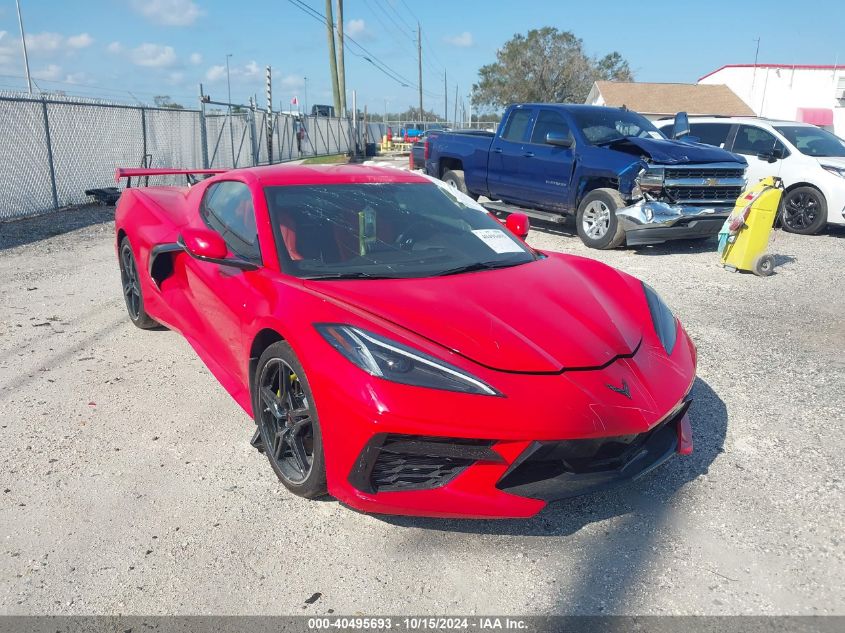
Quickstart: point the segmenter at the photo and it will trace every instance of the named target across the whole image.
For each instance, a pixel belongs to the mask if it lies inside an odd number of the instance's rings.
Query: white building
[[[817,65],[746,64],[734,64],[724,66],[700,78],[698,84],[723,84],[729,87],[752,108],[756,115],[769,118],[801,121],[818,125],[845,139],[845,67]]]

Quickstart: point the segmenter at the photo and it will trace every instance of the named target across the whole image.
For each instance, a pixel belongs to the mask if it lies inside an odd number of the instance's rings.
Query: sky
[[[456,86],[460,99],[466,102],[480,66],[496,61],[496,51],[515,34],[546,26],[571,31],[583,40],[587,53],[598,57],[617,50],[629,61],[637,81],[690,82],[727,63],[753,63],[759,36],[759,63],[845,64],[845,0],[816,0],[805,5],[783,0],[732,2],[625,1],[512,0],[344,0],[344,29],[363,49],[347,42],[346,89],[356,90],[360,109],[397,112],[418,103],[416,25],[422,28],[424,107],[441,114],[444,110],[444,68],[452,112]],[[229,56],[232,102],[245,103],[253,93],[264,107],[264,67],[273,66],[274,107],[288,109],[293,97],[306,104],[332,103],[325,24],[301,8],[303,4],[322,14],[326,8],[323,0],[20,0],[32,74],[39,88],[122,101],[151,103],[155,95],[167,95],[187,107],[196,107],[199,82],[214,100],[227,101],[226,60]],[[14,0],[0,0],[0,90],[26,88],[18,22]],[[392,78],[366,60],[366,56],[389,68]]]

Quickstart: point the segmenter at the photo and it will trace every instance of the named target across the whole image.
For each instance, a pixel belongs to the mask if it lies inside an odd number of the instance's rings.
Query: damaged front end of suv
[[[619,193],[629,205],[616,211],[616,215],[625,230],[627,244],[634,245],[664,242],[669,239],[707,237],[716,233],[734,206],[746,183],[745,177],[746,163],[743,158],[721,149],[686,141],[638,138],[627,138],[614,145],[613,150],[637,155],[637,160],[619,174]]]

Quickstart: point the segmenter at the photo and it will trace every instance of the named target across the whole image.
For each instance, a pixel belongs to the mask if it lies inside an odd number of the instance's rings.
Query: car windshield
[[[845,157],[845,141],[831,133],[818,127],[810,126],[777,126],[774,128],[785,137],[803,154],[816,157]]]
[[[648,119],[635,112],[623,110],[599,108],[579,108],[572,111],[572,116],[584,136],[591,144],[598,145],[605,144],[628,137],[647,137],[661,139],[666,138]]]
[[[379,183],[375,184],[303,185],[267,187],[266,195],[282,268],[287,273],[297,277],[317,279],[362,278],[403,278],[442,275],[523,264],[535,260],[537,255],[477,204],[433,183]]]

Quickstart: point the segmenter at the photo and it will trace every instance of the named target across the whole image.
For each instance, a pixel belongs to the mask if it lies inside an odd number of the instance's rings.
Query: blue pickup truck
[[[485,196],[492,201],[483,204],[491,211],[504,213],[519,211],[536,218],[564,222],[565,216],[575,214],[578,235],[587,246],[602,249],[716,235],[745,185],[746,159],[729,151],[688,140],[668,139],[645,117],[623,108],[538,103],[510,105],[496,133],[478,134],[432,132],[428,135],[425,167],[427,173],[473,197]]]

